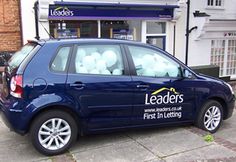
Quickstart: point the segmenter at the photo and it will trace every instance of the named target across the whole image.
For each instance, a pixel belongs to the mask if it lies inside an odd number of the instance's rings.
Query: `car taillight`
[[[21,98],[23,94],[23,84],[22,75],[17,75],[11,78],[10,87],[10,94],[15,97],[17,98]]]

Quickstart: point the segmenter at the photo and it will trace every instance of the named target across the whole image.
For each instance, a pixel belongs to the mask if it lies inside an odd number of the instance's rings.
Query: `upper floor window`
[[[207,3],[207,7],[219,7],[219,8],[223,7],[223,0],[208,0]]]

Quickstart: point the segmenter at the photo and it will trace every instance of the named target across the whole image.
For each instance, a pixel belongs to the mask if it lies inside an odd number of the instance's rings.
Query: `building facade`
[[[190,35],[189,54],[190,55],[189,60],[189,65],[203,65],[214,64],[220,66],[220,76],[231,76],[231,79],[236,79],[236,0],[192,0],[191,3],[191,10],[190,27],[197,26],[197,29],[192,31]]]
[[[0,44],[0,54],[7,52],[13,52],[17,50],[21,47],[22,43],[21,38],[22,40],[21,33],[21,25],[20,14],[21,16],[20,9],[20,1],[18,0],[0,0]]]
[[[185,63],[186,31],[186,25],[187,9],[186,0],[109,0],[103,1],[85,0],[38,0],[39,34],[40,38],[47,38],[51,37],[58,38],[89,37],[126,39],[148,43],[155,45],[169,52]],[[220,76],[230,76],[233,80],[236,76],[236,1],[232,0],[191,0],[190,6],[189,37],[188,65],[193,66],[215,64],[220,66]],[[35,17],[33,7],[36,1],[21,0],[22,15],[22,29],[24,42],[35,37]]]

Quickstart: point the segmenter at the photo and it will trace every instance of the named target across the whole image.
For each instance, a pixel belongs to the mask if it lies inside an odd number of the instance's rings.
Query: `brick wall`
[[[10,52],[18,50],[21,46],[21,36],[20,21],[19,6],[20,0],[0,0],[0,52],[6,51]]]

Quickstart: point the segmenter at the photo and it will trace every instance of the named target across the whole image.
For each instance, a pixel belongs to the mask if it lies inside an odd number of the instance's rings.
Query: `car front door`
[[[151,47],[141,46],[127,45],[126,48],[128,59],[133,73],[132,78],[133,83],[135,88],[134,93],[133,121],[133,125],[146,124],[160,124],[176,122],[184,122],[192,120],[195,109],[194,85],[192,79],[182,78],[181,65],[172,58],[160,50]]]
[[[69,72],[67,82],[67,92],[77,101],[76,103],[81,115],[81,119],[84,119],[89,130],[93,130],[106,129],[117,127],[121,127],[129,125],[131,121],[130,116],[132,112],[133,90],[131,84],[131,78],[129,74],[127,59],[126,59],[122,49],[119,44],[96,44],[95,43],[86,45],[81,44],[76,46],[74,49],[74,55],[71,60]]]

